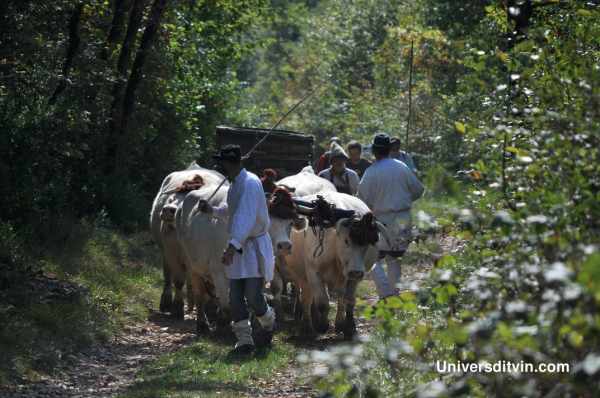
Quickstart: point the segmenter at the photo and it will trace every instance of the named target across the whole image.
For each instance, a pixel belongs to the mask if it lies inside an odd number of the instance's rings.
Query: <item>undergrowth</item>
[[[159,253],[147,232],[126,235],[108,227],[91,223],[83,222],[74,226],[66,238],[59,244],[54,243],[48,247],[33,246],[18,239],[17,235],[10,226],[2,224],[2,251],[0,295],[3,299],[0,308],[0,351],[2,355],[0,362],[0,384],[9,384],[20,380],[33,381],[48,373],[61,361],[69,361],[72,355],[85,349],[95,343],[104,342],[121,329],[124,324],[145,319],[151,306],[159,300],[161,277]]]

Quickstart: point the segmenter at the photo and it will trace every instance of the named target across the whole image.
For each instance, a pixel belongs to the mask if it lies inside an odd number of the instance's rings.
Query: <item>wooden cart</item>
[[[295,132],[283,130],[274,130],[269,136],[253,153],[244,163],[244,167],[260,176],[264,168],[271,168],[277,171],[280,178],[297,173],[306,166],[313,163],[314,137],[300,134]],[[242,155],[246,153],[269,131],[265,129],[221,126],[216,127],[216,143],[219,148],[228,144],[240,144]]]

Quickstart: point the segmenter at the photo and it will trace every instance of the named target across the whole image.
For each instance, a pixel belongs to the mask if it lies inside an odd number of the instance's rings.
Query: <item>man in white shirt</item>
[[[230,301],[232,316],[232,327],[237,339],[237,343],[232,353],[236,355],[248,355],[255,349],[247,305],[252,308],[263,330],[261,336],[262,344],[270,344],[275,323],[275,312],[266,302],[263,292],[264,282],[273,280],[274,260],[272,245],[268,232],[270,221],[262,183],[256,175],[245,170],[241,164],[241,151],[239,145],[227,145],[222,148],[219,154],[214,156],[227,177],[231,182],[227,197],[227,203],[220,207],[214,209],[205,201],[200,201],[197,206],[202,212],[212,213],[221,218],[228,218],[228,231],[230,239],[222,258],[226,275],[230,282]]]
[[[351,195],[356,195],[360,179],[356,172],[346,167],[348,156],[342,147],[338,143],[334,142],[331,146],[329,153],[330,161],[331,166],[318,174],[319,176],[328,180],[333,183],[337,190],[337,191]]]
[[[381,258],[376,263],[371,274],[375,282],[380,297],[384,298],[397,293],[396,285],[400,279],[401,273],[398,257],[402,256],[408,247],[411,237],[411,216],[410,211],[413,202],[421,197],[425,188],[405,163],[389,158],[391,145],[390,138],[387,134],[377,134],[373,140],[372,150],[376,160],[366,171],[360,183],[358,190],[358,195],[371,209],[377,219],[385,224],[388,230],[390,237],[389,247],[380,252]],[[387,260],[388,271],[386,275],[383,265],[384,260]]]

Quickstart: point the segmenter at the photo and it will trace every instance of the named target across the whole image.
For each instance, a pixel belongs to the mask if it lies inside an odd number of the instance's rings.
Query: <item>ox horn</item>
[[[310,202],[308,202],[296,199],[292,199],[296,205],[298,213],[302,215],[306,215],[308,216],[313,214],[315,210],[315,209],[314,205]]]
[[[308,216],[313,214],[315,210],[314,208],[306,207],[308,206],[298,205],[297,203],[297,210],[299,214]]]

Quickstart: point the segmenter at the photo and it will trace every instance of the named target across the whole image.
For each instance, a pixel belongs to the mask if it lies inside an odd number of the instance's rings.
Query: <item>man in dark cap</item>
[[[362,145],[358,141],[352,140],[347,146],[349,157],[346,167],[356,172],[361,178],[366,170],[372,163],[362,157]]]
[[[391,296],[397,293],[396,285],[400,278],[401,271],[398,257],[402,256],[408,247],[411,237],[411,216],[410,211],[413,202],[422,196],[424,187],[407,165],[390,157],[391,140],[387,134],[377,134],[374,138],[372,148],[376,160],[366,171],[359,185],[358,195],[369,207],[377,219],[386,225],[389,240],[384,248],[380,247],[381,259],[376,262],[371,274],[381,298]],[[387,276],[383,267],[383,261],[387,262]],[[384,240],[380,240],[382,246]]]
[[[406,164],[410,170],[414,173],[418,172],[417,171],[415,164],[410,154],[400,149],[401,145],[400,137],[392,137],[391,140],[390,158],[398,160]]]
[[[322,171],[330,167],[330,151],[326,151],[325,153],[320,156],[315,166],[315,170],[314,170],[317,175]],[[330,139],[329,143],[330,147],[334,143],[338,143],[336,144],[341,145],[341,140],[337,137],[335,136]]]
[[[242,167],[240,146],[236,145],[228,145],[223,147],[217,155],[213,156],[231,183],[228,191],[226,204],[215,209],[203,200],[198,203],[199,210],[223,218],[228,218],[228,230],[229,238],[228,245],[223,254],[222,261],[225,266],[225,273],[230,282],[230,301],[232,316],[232,328],[238,340],[232,354],[241,355],[250,354],[254,349],[254,344],[247,306],[252,308],[262,328],[261,335],[262,344],[270,344],[275,323],[275,314],[272,308],[268,306],[263,293],[264,283],[273,279],[274,261],[272,244],[268,232],[270,221],[263,188],[260,179],[254,174],[247,171]]]

